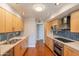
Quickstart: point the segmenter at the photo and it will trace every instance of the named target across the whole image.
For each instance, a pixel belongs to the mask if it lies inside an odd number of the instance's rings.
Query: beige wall
[[[28,47],[35,47],[37,38],[37,34],[36,25],[35,18],[27,18],[29,19],[25,19],[24,22],[24,36],[28,36],[29,34]]]

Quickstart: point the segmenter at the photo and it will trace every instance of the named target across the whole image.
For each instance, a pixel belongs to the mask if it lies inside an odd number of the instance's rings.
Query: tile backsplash
[[[21,35],[20,34],[20,32],[12,32],[10,33],[0,33],[0,41],[3,41],[9,39],[13,37]]]
[[[0,36],[0,41],[6,40],[7,38],[6,34],[1,33]]]
[[[53,31],[54,35],[62,36],[65,37],[69,38],[73,40],[79,40],[79,33],[71,32],[68,30],[65,29],[60,31],[56,32],[58,31]]]

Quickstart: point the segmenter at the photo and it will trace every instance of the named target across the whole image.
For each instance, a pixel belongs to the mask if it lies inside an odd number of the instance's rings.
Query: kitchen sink
[[[65,43],[70,42],[74,42],[74,41],[63,38],[54,38],[63,42],[67,42]]]
[[[2,44],[14,44],[18,41],[20,40],[18,39],[14,39],[10,40]]]

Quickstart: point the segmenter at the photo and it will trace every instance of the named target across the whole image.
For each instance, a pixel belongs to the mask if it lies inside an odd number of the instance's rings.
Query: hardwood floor
[[[27,48],[29,49],[25,52],[24,56],[53,56],[53,54],[45,45],[42,41],[37,41],[36,47],[34,48]]]

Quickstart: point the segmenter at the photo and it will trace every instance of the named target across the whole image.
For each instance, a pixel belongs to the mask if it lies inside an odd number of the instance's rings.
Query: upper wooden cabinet
[[[71,28],[71,32],[79,32],[79,11],[76,11],[72,13],[71,16],[71,21],[70,19],[71,22],[71,26],[70,24]]]
[[[18,17],[15,15],[2,8],[0,8],[0,33],[10,32],[21,31],[23,30],[23,22],[20,17]]]
[[[54,19],[54,20],[50,22],[52,27],[56,26],[56,29],[59,30],[60,30],[61,26],[61,22],[60,19]]]
[[[44,29],[45,27],[45,35],[47,35],[50,31],[50,23],[47,23],[46,21],[45,25]]]
[[[4,33],[5,31],[5,16],[4,9],[0,8],[0,33]]]
[[[19,18],[15,16],[13,16],[13,31],[22,31],[23,29],[23,21]]]
[[[5,31],[8,32],[12,32],[12,22],[13,24],[12,17],[13,15],[10,13],[6,11],[4,11],[5,13],[5,25],[6,23],[5,27]]]
[[[58,31],[59,30],[60,30],[61,25],[61,21],[58,19],[53,19],[52,21],[48,22],[46,22],[45,27],[46,34],[47,34],[52,30],[51,26],[52,27],[56,26]]]

